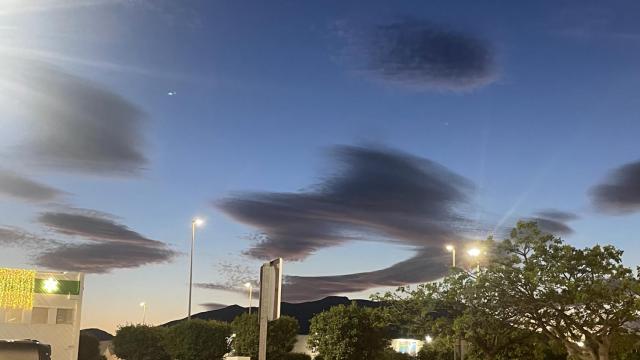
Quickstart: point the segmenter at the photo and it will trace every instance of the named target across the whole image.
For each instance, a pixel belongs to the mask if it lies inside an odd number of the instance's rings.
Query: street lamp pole
[[[251,282],[247,282],[245,285],[245,286],[248,290],[249,300],[249,306],[248,311],[249,315],[251,314],[252,310],[252,286]]]
[[[145,302],[141,302],[140,305],[143,309],[142,325],[146,324],[145,323],[146,318],[147,304]]]
[[[189,280],[189,285],[188,308],[188,320],[192,319],[191,318],[192,293],[192,289],[193,279],[192,275],[193,271],[193,258],[194,254],[195,236],[195,230],[196,226],[199,226],[203,224],[203,220],[195,217],[192,221],[192,231],[191,246],[190,257]]]
[[[454,246],[452,245],[447,245],[446,248],[446,250],[452,253],[452,267],[456,268],[456,251]]]

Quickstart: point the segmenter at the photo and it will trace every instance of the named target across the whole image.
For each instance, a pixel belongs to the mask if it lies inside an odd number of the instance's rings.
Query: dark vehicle
[[[35,340],[27,340],[0,340],[0,359],[5,360],[51,360],[51,345],[43,344]]]

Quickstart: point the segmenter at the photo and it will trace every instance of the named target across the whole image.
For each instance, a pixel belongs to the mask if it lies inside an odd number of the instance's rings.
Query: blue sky
[[[637,24],[638,5],[630,1],[596,2],[558,1],[522,3],[457,1],[357,2],[169,2],[165,1],[10,1],[0,5],[0,54],[6,70],[0,73],[1,172],[0,181],[0,229],[5,229],[0,264],[13,267],[61,267],[71,245],[127,243],[154,254],[133,258],[130,248],[122,248],[126,256],[88,277],[83,325],[113,330],[117,324],[136,321],[139,300],[149,302],[151,322],[161,323],[183,315],[186,308],[187,257],[191,217],[204,216],[207,225],[199,230],[194,280],[223,290],[196,288],[194,304],[246,303],[245,295],[232,290],[233,283],[256,278],[261,259],[242,254],[255,248],[255,233],[304,239],[287,218],[304,214],[303,225],[318,226],[321,238],[307,248],[289,239],[264,250],[268,256],[291,250],[284,269],[300,287],[294,300],[301,300],[309,289],[299,284],[333,284],[335,279],[311,279],[306,277],[354,274],[387,268],[417,255],[424,255],[425,274],[437,276],[443,257],[440,238],[425,232],[426,244],[416,244],[415,234],[394,236],[397,224],[353,212],[369,210],[346,204],[354,197],[336,183],[372,185],[355,171],[368,156],[381,155],[385,162],[362,171],[402,184],[416,174],[443,186],[448,193],[424,193],[426,210],[432,211],[428,196],[455,195],[437,208],[448,213],[434,216],[438,233],[465,239],[480,238],[549,209],[572,214],[576,219],[550,219],[572,228],[561,236],[577,246],[608,242],[627,250],[624,261],[634,267],[640,260],[634,248],[638,223],[638,184],[633,165],[638,163],[640,51],[640,29]],[[383,286],[376,274],[338,279],[340,284],[365,280],[370,288],[336,293],[363,297]],[[116,235],[96,234],[78,225],[97,218],[120,232]],[[35,197],[33,187],[8,187],[7,173],[51,190]],[[609,182],[619,193],[596,197],[593,188]],[[418,169],[405,176],[383,167],[399,163]],[[273,204],[296,210],[281,218],[270,218]],[[466,221],[465,232],[449,213],[453,207]],[[471,189],[459,189],[448,181],[463,177]],[[397,200],[396,189],[390,186],[380,201]],[[330,214],[319,224],[315,223],[320,207]],[[326,246],[326,238],[339,233],[336,246]],[[61,222],[60,214],[73,214],[73,224]],[[95,270],[92,254],[82,269]],[[393,42],[394,36],[407,36],[407,42]],[[356,240],[344,240],[345,233],[358,235]],[[386,52],[394,45],[398,53]]]

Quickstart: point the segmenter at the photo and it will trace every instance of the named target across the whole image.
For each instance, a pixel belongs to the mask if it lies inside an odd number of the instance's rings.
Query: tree
[[[310,328],[309,345],[320,354],[323,360],[353,360],[376,359],[382,358],[385,350],[389,345],[389,337],[382,314],[376,309],[360,307],[353,303],[349,306],[339,305],[317,315],[312,318]]]
[[[385,304],[383,310],[390,325],[395,325],[403,335],[421,339],[428,335],[435,337],[437,344],[426,346],[421,356],[425,358],[451,358],[454,350],[454,346],[464,340],[472,345],[469,356],[484,359],[503,359],[519,358],[513,354],[532,354],[531,344],[527,341],[534,333],[513,327],[507,322],[488,313],[482,309],[483,295],[476,287],[476,278],[474,274],[455,268],[443,281],[420,285],[415,289],[401,286],[398,290],[373,297]],[[485,242],[485,248],[493,247],[493,242]]]
[[[270,360],[277,360],[282,358],[293,349],[299,329],[298,321],[295,318],[287,316],[283,316],[278,319],[268,322],[267,358]],[[235,335],[232,342],[232,346],[235,354],[241,356],[247,356],[257,359],[258,355],[259,337],[259,331],[258,314],[248,314],[244,313],[236,317],[231,324],[231,326]]]
[[[231,333],[231,326],[227,323],[214,320],[207,321],[198,319],[192,319],[180,323],[174,326],[169,329],[164,344],[167,351],[173,359],[180,360],[214,360],[223,359],[223,356],[230,351],[230,344],[229,340]]]
[[[100,355],[99,344],[99,340],[95,336],[81,333],[80,335],[79,342],[78,360],[100,360],[104,358]]]
[[[120,327],[117,331],[115,336],[112,341],[115,355],[119,358],[125,360],[170,360],[169,356],[165,350],[163,344],[167,330],[160,327],[153,327],[145,325],[128,325]]]
[[[296,343],[296,339],[299,329],[298,321],[294,318],[289,316],[283,316],[275,320],[270,321],[268,325],[267,342],[267,360],[277,360],[285,358],[285,355],[291,351]]]
[[[252,359],[258,359],[259,333],[259,329],[258,314],[253,314],[243,313],[234,319],[231,324],[232,330],[235,335],[232,340],[232,347],[235,355],[242,356],[246,356]]]
[[[569,354],[577,359],[608,360],[612,341],[617,337],[627,332],[624,325],[637,319],[640,309],[640,281],[636,275],[622,264],[622,251],[610,246],[597,245],[589,248],[578,249],[563,243],[560,238],[541,232],[535,222],[519,222],[512,231],[509,238],[498,245],[496,255],[491,264],[478,277],[477,287],[484,297],[483,310],[497,318],[507,319],[513,327],[542,333],[549,338],[563,344]]]

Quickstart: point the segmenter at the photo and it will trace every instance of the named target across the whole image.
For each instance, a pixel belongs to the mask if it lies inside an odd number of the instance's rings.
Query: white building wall
[[[38,272],[35,278],[42,279],[53,278],[57,280],[71,280],[80,281],[80,295],[34,294],[33,308],[48,308],[47,324],[33,324],[33,310],[22,310],[20,316],[16,316],[17,310],[0,309],[0,339],[15,340],[27,339],[36,340],[52,346],[52,360],[77,360],[78,351],[84,280],[84,273],[70,273]],[[57,324],[58,309],[72,310],[73,314],[68,324]]]

